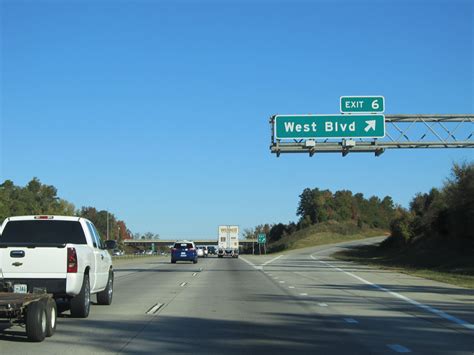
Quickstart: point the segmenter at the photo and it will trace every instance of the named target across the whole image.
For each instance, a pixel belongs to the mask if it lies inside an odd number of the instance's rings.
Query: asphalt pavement
[[[0,354],[88,354],[93,353],[172,354],[390,354],[409,352],[420,354],[474,354],[474,291],[406,275],[331,259],[329,255],[340,248],[348,248],[361,243],[372,243],[381,239],[373,238],[367,240],[299,250],[276,255],[256,256],[244,255],[237,259],[201,258],[198,264],[184,263],[171,264],[166,257],[150,257],[116,263],[114,300],[111,306],[92,305],[89,319],[71,319],[67,310],[58,318],[57,333],[41,343],[28,343],[23,329],[0,323]]]

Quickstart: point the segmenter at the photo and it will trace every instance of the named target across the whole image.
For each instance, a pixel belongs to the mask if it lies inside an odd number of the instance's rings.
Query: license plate
[[[183,252],[182,251],[181,256],[186,256],[186,254],[187,253]]]
[[[14,287],[14,293],[27,293],[27,285],[25,284],[15,284]]]

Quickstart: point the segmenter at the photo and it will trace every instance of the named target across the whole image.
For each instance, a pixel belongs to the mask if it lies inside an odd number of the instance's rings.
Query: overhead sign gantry
[[[270,151],[278,156],[282,153],[306,153],[311,156],[317,153],[340,153],[344,156],[351,152],[371,152],[378,156],[388,149],[413,148],[474,148],[474,114],[408,114],[396,115],[382,114],[385,109],[385,100],[383,96],[373,96],[341,96],[340,101],[340,110],[342,114],[313,114],[275,115],[270,118],[271,130],[272,131]]]

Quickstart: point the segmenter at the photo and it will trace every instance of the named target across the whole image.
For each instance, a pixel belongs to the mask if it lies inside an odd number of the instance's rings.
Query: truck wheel
[[[106,288],[102,291],[98,293],[97,294],[97,300],[98,304],[103,305],[109,305],[112,303],[113,291],[113,286],[114,276],[113,271],[109,271],[109,275]]]
[[[70,306],[71,316],[77,318],[87,318],[89,314],[90,306],[90,292],[89,275],[85,273],[84,277],[83,282],[80,293],[76,296],[72,298],[70,302]]]
[[[57,308],[56,301],[49,297],[45,303],[46,311],[46,317],[47,321],[46,326],[46,332],[45,336],[50,337],[55,333],[57,320]]]
[[[45,303],[40,301],[36,301],[28,305],[26,312],[26,331],[28,339],[33,342],[39,342],[43,341],[46,335],[47,327],[47,320]]]

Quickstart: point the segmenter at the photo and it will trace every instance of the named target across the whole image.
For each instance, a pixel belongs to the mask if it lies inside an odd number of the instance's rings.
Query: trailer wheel
[[[46,335],[47,327],[47,319],[45,303],[40,301],[36,301],[29,304],[26,311],[26,331],[28,339],[33,342],[39,342],[43,341]]]
[[[106,288],[102,291],[98,293],[97,294],[97,300],[98,304],[103,305],[109,305],[112,303],[113,291],[113,286],[114,276],[113,271],[109,271],[109,275]]]
[[[48,298],[46,302],[46,317],[47,321],[46,330],[46,337],[50,337],[55,333],[57,321],[57,308],[56,301],[52,298]]]
[[[84,274],[83,282],[80,293],[76,296],[71,299],[70,304],[70,308],[71,316],[77,318],[87,318],[89,314],[90,306],[90,291],[89,276],[88,274]]]

